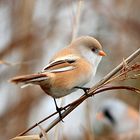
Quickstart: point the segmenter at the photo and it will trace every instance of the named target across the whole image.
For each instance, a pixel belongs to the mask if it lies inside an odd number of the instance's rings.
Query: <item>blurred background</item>
[[[39,121],[51,113],[55,111],[55,107],[52,98],[43,93],[43,91],[37,86],[33,86],[22,89],[18,86],[8,82],[10,78],[18,75],[34,73],[40,71],[49,61],[53,54],[62,48],[66,47],[71,41],[75,18],[78,7],[78,1],[74,0],[35,0],[1,0],[0,3],[0,140],[6,140],[14,137],[25,129]],[[131,0],[85,0],[81,9],[81,16],[79,24],[78,36],[86,35],[90,35],[98,39],[102,45],[107,55],[100,64],[95,79],[91,85],[92,85],[98,81],[111,70],[116,66],[125,58],[140,47],[140,0]],[[97,140],[104,139],[111,135],[118,135],[130,132],[135,129],[138,129],[138,125],[140,96],[138,94],[122,90],[112,91],[99,94],[94,97],[89,99],[64,119],[64,123],[61,123],[50,131],[48,134],[49,139],[72,140],[91,140],[95,139]],[[58,103],[64,105],[73,101],[79,97],[83,93],[80,91],[67,96],[63,100],[58,100]],[[114,84],[121,85],[129,85],[140,88],[140,80],[138,79],[119,82]],[[38,127],[28,133],[29,134],[38,134],[40,130]],[[44,129],[47,127],[51,120],[49,120],[41,125]],[[139,57],[134,61],[139,61],[140,57]],[[127,126],[130,121],[131,125]]]

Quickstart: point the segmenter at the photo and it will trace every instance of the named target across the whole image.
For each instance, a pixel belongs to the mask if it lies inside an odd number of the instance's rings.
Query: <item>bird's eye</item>
[[[73,63],[77,60],[67,60],[68,63]]]
[[[115,121],[109,110],[105,109],[103,112],[104,115],[113,123],[115,123]]]
[[[98,50],[96,48],[92,48],[92,52],[97,53]]]

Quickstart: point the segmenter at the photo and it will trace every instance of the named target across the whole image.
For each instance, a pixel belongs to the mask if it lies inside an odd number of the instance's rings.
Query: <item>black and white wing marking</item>
[[[58,58],[50,62],[42,71],[43,72],[53,72],[51,73],[63,72],[72,70],[76,68],[77,67],[69,64],[75,63],[78,58],[79,60],[79,57],[78,56],[68,55],[70,56],[66,56]],[[60,65],[60,69],[59,67]]]

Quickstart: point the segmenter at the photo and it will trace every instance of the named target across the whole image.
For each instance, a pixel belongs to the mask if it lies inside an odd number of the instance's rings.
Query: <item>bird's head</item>
[[[94,38],[90,36],[81,36],[83,37],[79,37],[73,41],[72,42],[70,45],[70,47],[74,48],[80,55],[91,63],[95,69],[95,72],[97,68],[99,63],[101,60],[102,56],[106,56],[106,54],[103,50],[101,44]]]

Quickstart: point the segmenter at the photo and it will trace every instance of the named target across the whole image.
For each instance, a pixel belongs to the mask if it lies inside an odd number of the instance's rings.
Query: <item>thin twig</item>
[[[127,70],[123,71],[119,74],[118,75],[114,76],[107,81],[105,84],[107,84],[122,77],[123,75],[125,75],[125,77],[124,80],[128,79],[128,77],[126,76],[129,72],[132,72],[132,71],[140,71],[140,64],[138,64],[137,63],[131,66],[127,66],[127,68],[125,68]],[[139,76],[139,74],[134,75],[135,77],[138,77]],[[131,79],[134,79],[134,78],[130,77]],[[136,79],[136,78],[135,79]]]
[[[112,90],[123,89],[133,91],[139,93],[140,93],[140,90],[136,88],[128,86],[107,86],[109,87],[105,87],[100,89],[96,91],[90,95],[89,96],[89,97],[94,95],[105,91]],[[22,136],[31,130],[36,127],[40,124],[47,120],[58,113],[59,112],[56,112],[52,114],[45,118],[39,122],[35,124],[18,135],[18,136]],[[60,109],[63,110],[67,110],[65,109],[76,104],[80,102],[82,100],[80,98],[78,99],[62,108]],[[88,98],[88,96],[85,97]]]
[[[45,132],[41,125],[38,124],[39,127],[45,140],[49,140],[47,134],[46,132],[45,134]]]
[[[112,86],[108,87],[102,88],[98,90],[94,93],[94,95],[99,93],[102,92],[110,90],[114,90],[123,89],[132,91],[138,93],[140,93],[140,89],[134,88],[135,87],[125,86]]]
[[[47,120],[57,114],[59,112],[54,112],[54,113],[48,116],[42,120],[33,125],[29,128],[25,130],[16,136],[22,136],[31,130],[36,127],[43,122]],[[61,110],[65,110],[68,106],[64,107],[66,108],[61,108]]]
[[[71,109],[72,111],[73,107],[77,106],[83,102],[83,101],[89,97],[93,96],[99,93],[110,90],[116,90],[120,89],[129,90],[135,92],[140,93],[140,89],[134,88],[135,87],[125,86],[108,86],[110,87],[105,87],[97,90],[97,91],[92,92],[94,93],[90,93],[87,97],[86,95],[81,97],[82,98],[80,98],[64,107],[64,108],[69,107],[64,113],[63,111],[62,116],[62,118],[66,118],[64,117],[68,115],[67,114],[71,113],[66,111],[68,110],[69,109]],[[51,128],[47,130],[44,131],[48,132]],[[42,134],[40,134],[40,137],[42,137]],[[57,118],[55,119],[59,119],[61,118]]]
[[[85,97],[87,98],[95,95],[102,92],[110,90],[115,90],[122,89],[129,90],[135,92],[140,93],[140,90],[136,88],[128,86],[107,86],[109,87],[104,87],[97,90]],[[80,103],[81,98],[78,99],[71,103],[65,106],[64,108],[69,108],[67,107],[72,106],[78,103],[79,101]]]

